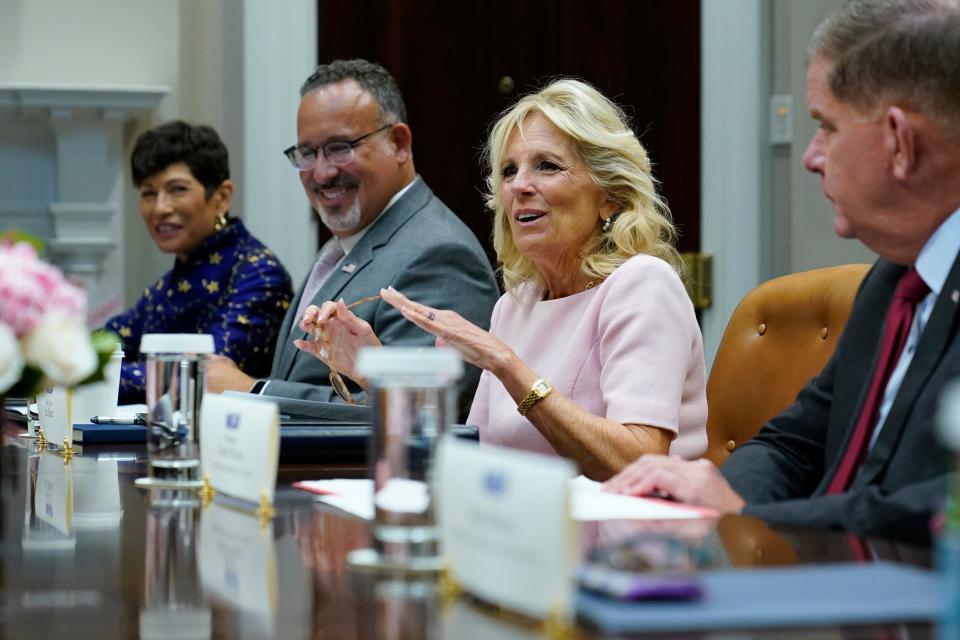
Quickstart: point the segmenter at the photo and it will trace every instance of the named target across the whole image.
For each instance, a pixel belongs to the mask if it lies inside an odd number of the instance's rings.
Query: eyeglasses
[[[367,138],[392,127],[396,123],[390,123],[352,140],[345,141],[339,140],[329,142],[320,147],[305,145],[294,145],[284,150],[284,153],[292,165],[300,171],[309,171],[315,167],[318,148],[322,151],[327,160],[336,166],[344,166],[353,160],[355,147]]]
[[[327,364],[330,371],[328,378],[331,386],[340,398],[345,402],[349,404],[357,404],[342,377],[333,364],[334,356],[331,343],[322,328],[319,328],[319,336],[322,341],[327,354]],[[351,309],[368,302],[380,299],[380,295],[373,295],[361,299],[347,305],[347,309]]]

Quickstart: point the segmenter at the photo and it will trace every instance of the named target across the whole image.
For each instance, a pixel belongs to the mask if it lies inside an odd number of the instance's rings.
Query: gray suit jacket
[[[862,283],[848,323],[833,356],[821,373],[804,387],[791,407],[767,423],[758,435],[736,451],[721,468],[724,476],[749,504],[743,511],[775,523],[849,530],[862,535],[888,537],[924,542],[930,539],[929,520],[934,513],[943,508],[948,478],[948,454],[939,444],[933,420],[943,385],[960,373],[960,340],[956,337],[960,316],[960,259],[955,261],[922,335],[915,354],[880,433],[862,469],[847,492],[829,497],[825,493],[849,440],[873,372],[883,332],[883,320],[904,267],[880,259]]]
[[[376,221],[328,279],[313,300],[314,304],[342,298],[348,303],[377,293],[390,285],[414,301],[439,309],[452,309],[479,327],[488,328],[492,309],[499,296],[499,290],[487,257],[473,233],[436,197],[419,176],[413,186]],[[292,301],[281,328],[269,381],[264,394],[319,401],[332,401],[337,397],[328,381],[329,369],[312,355],[299,351],[293,344],[294,339],[305,337],[306,333],[292,326],[306,279]],[[369,323],[384,345],[433,346],[435,338],[404,318],[399,312],[385,302],[375,301],[357,307],[353,312]],[[481,372],[474,367],[466,367],[460,386],[461,407],[469,407]]]

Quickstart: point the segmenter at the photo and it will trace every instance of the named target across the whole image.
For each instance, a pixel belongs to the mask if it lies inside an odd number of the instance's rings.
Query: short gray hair
[[[348,60],[336,60],[328,64],[321,65],[305,80],[300,89],[300,97],[316,89],[348,80],[354,81],[379,104],[382,117],[392,123],[399,122],[407,123],[407,112],[402,95],[394,78],[383,66],[360,58]]]
[[[876,107],[881,100],[894,101],[926,112],[960,134],[960,0],[854,0],[824,20],[815,32],[808,47],[808,62],[818,56],[835,64],[829,81],[832,93],[838,99],[865,110]]]

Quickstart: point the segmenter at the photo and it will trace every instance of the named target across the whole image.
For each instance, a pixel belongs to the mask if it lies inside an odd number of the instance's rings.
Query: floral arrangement
[[[86,327],[86,293],[66,280],[60,270],[40,260],[33,244],[0,237],[0,396],[31,397],[49,383],[71,386],[102,379],[102,367],[114,349],[116,338],[112,334],[100,332],[92,334]]]

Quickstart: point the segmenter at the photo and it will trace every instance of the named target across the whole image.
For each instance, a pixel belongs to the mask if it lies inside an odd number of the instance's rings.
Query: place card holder
[[[37,438],[37,445],[41,448],[46,448],[51,451],[57,450],[68,462],[74,453],[72,445],[73,441],[73,425],[74,389],[57,385],[53,385],[44,389],[37,395],[38,413],[40,426]]]
[[[280,442],[278,405],[270,401],[212,394],[207,394],[204,398],[201,410],[200,452],[203,483],[200,493],[204,504],[210,504],[214,494],[222,494],[238,501],[238,507],[254,512],[263,523],[269,523],[274,515],[273,505],[276,483]]]
[[[481,447],[446,436],[438,446],[436,471],[437,514],[446,566],[440,580],[441,597],[456,597],[461,590],[472,598],[502,609],[506,614],[541,621],[540,634],[553,639],[572,637],[576,586],[577,528],[571,514],[570,479],[576,475],[575,467],[567,460],[488,445]]]

